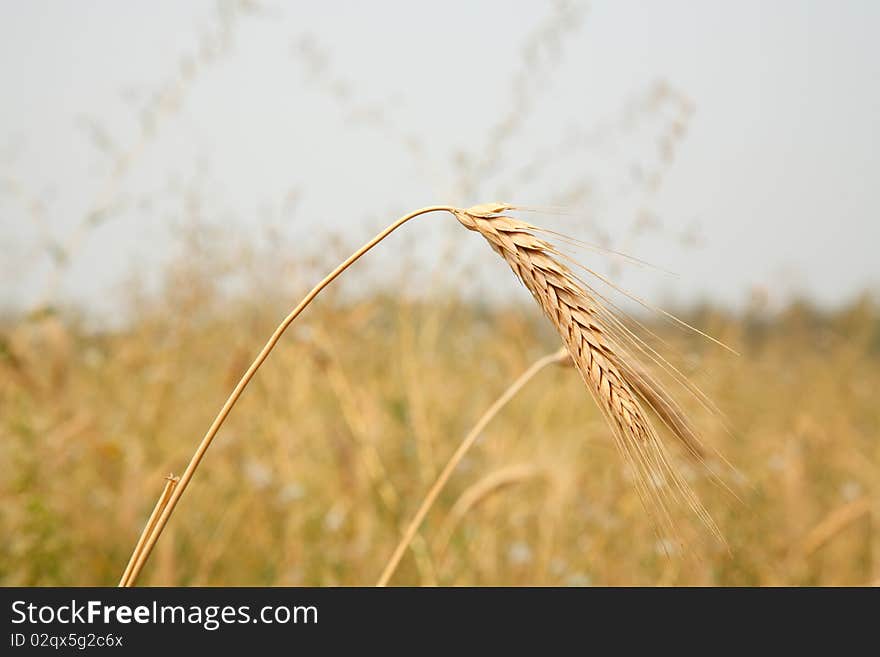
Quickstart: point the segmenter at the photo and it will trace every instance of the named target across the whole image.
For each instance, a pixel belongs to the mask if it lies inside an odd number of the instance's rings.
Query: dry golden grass
[[[880,312],[867,300],[830,316],[797,305],[777,317],[731,317],[707,311],[688,319],[743,351],[734,359],[695,336],[650,325],[684,357],[682,371],[727,412],[727,434],[693,398],[680,402],[709,445],[722,451],[740,470],[742,505],[732,501],[682,449],[670,449],[670,457],[707,505],[730,544],[730,553],[709,544],[699,560],[668,558],[611,443],[611,431],[570,368],[550,368],[522,389],[485,430],[450,478],[421,528],[422,548],[404,556],[393,581],[407,584],[865,584],[880,578],[877,518],[880,413],[875,400],[880,377]],[[447,294],[415,303],[379,293],[347,300],[328,290],[299,327],[285,337],[224,426],[208,462],[156,550],[142,580],[146,584],[370,584],[377,577],[447,457],[486,408],[538,355],[555,347],[558,339],[528,306],[481,307]],[[114,584],[168,471],[188,457],[190,438],[205,425],[246,366],[256,340],[271,332],[278,297],[218,298],[195,272],[177,275],[167,294],[141,306],[128,328],[110,334],[87,331],[67,314],[45,313],[5,325],[0,370],[0,531],[0,584]],[[525,463],[542,473],[496,489],[451,517],[466,492],[495,473]]]

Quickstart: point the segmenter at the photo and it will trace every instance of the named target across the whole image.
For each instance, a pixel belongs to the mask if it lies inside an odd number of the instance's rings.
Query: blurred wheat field
[[[696,546],[693,553],[668,555],[621,464],[606,423],[571,368],[543,370],[495,419],[445,489],[391,583],[433,585],[707,585],[872,584],[880,578],[880,406],[880,313],[868,297],[830,315],[797,303],[778,315],[729,316],[706,308],[686,318],[740,350],[735,358],[695,335],[656,327],[683,357],[682,368],[725,412],[728,432],[694,403],[686,408],[704,429],[704,439],[737,467],[736,501],[676,448],[676,460],[723,530],[731,552],[700,537],[700,527],[686,528]],[[559,346],[534,309],[526,304],[483,306],[449,293],[414,302],[377,291],[354,299],[329,294],[303,315],[266,363],[220,433],[142,577],[142,585],[369,585],[375,581],[413,511],[464,434],[495,397],[537,357]],[[6,323],[2,331],[0,517],[0,585],[87,585],[115,583],[168,472],[179,472],[211,418],[285,308],[284,301],[252,291],[229,301],[191,282],[192,295],[171,291],[158,302],[145,305],[126,328],[111,332],[86,331],[71,313],[46,311]]]

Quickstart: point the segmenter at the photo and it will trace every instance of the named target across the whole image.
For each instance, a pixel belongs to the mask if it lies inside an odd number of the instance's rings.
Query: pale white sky
[[[678,279],[654,274],[632,284],[643,296],[683,302],[708,299],[741,305],[755,286],[768,288],[776,301],[798,291],[832,305],[880,284],[880,160],[878,138],[880,110],[880,2],[598,2],[554,20],[555,5],[531,2],[279,2],[220,24],[215,2],[65,2],[0,0],[0,277],[0,305],[28,305],[44,291],[50,266],[39,244],[40,230],[64,244],[91,210],[112,202],[107,222],[85,236],[63,277],[62,296],[96,306],[134,267],[145,271],[161,262],[185,207],[179,190],[198,189],[206,222],[241,226],[279,225],[307,252],[328,231],[346,230],[351,247],[405,210],[437,202],[473,203],[497,199],[544,206],[567,200],[599,225],[613,245],[678,273]],[[669,166],[662,166],[657,143],[676,120],[688,126]],[[157,116],[155,136],[142,137],[142,119],[163,89],[173,90]],[[444,242],[451,236],[440,220],[421,227],[422,249]],[[636,238],[628,235],[640,209],[648,209],[663,225]],[[495,140],[493,126],[511,116],[512,137]],[[375,256],[380,264],[409,242],[403,236]],[[114,151],[132,156],[129,165],[113,175]],[[598,240],[569,216],[564,230]],[[97,125],[111,155],[98,150],[89,125]],[[646,107],[661,79],[672,91]],[[654,192],[642,180],[658,169],[664,175]],[[191,82],[181,86],[188,60],[195,61]],[[478,268],[499,266],[479,250]],[[521,170],[537,157],[541,168]],[[696,246],[681,238],[696,234]]]

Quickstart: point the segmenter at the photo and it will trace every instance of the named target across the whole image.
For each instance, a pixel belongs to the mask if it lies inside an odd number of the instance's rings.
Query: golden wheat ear
[[[608,323],[609,312],[598,297],[589,293],[578,279],[560,259],[553,245],[537,236],[531,225],[506,214],[515,207],[505,203],[495,203],[453,212],[463,226],[480,234],[507,263],[557,330],[584,382],[609,424],[621,455],[633,470],[638,491],[657,522],[671,535],[677,534],[670,510],[671,503],[685,503],[720,541],[724,540],[716,524],[690,487],[674,467],[642,404],[646,397],[664,421],[672,425],[674,433],[695,452],[698,444],[692,428],[683,420],[674,403],[657,385],[648,385],[648,380],[635,365],[626,363],[623,349],[615,342],[616,327]]]

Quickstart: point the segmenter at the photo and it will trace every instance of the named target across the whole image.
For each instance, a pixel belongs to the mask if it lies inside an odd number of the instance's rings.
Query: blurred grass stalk
[[[562,347],[557,350],[538,359],[524,372],[499,396],[479,419],[461,442],[428,492],[407,527],[378,580],[376,587],[386,587],[395,572],[405,552],[412,542],[425,518],[455,469],[491,421],[518,392],[537,374],[547,366],[564,362],[570,359],[567,349]]]

